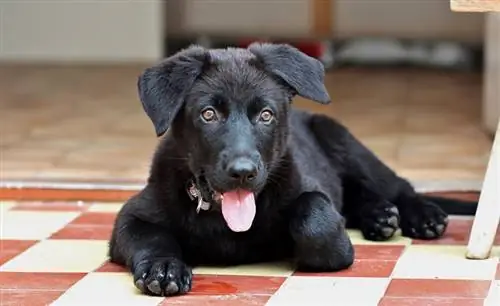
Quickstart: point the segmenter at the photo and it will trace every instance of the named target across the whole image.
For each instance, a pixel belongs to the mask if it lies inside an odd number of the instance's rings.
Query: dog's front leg
[[[297,269],[301,271],[324,272],[336,271],[345,269],[352,265],[354,260],[354,252],[352,244],[347,234],[342,216],[336,210],[334,205],[323,193],[317,192],[309,192],[301,194],[294,204],[290,222],[290,229],[292,238],[294,242],[294,257]]]
[[[117,219],[110,244],[110,253],[111,261],[117,263],[126,265],[133,274],[135,286],[145,294],[153,295],[170,296],[186,293],[191,290],[192,278],[192,270],[182,260],[180,247],[172,235],[163,227],[140,219],[128,212],[133,210],[128,205],[132,206],[133,202],[128,202]]]

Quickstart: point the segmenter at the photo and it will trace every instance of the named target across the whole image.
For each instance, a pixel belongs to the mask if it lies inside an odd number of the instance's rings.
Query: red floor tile
[[[435,240],[420,240],[414,239],[412,244],[429,244],[452,245],[466,245],[468,242],[471,228],[473,223],[473,219],[454,219],[452,218],[445,233],[442,238]],[[495,244],[500,244],[500,231],[498,231],[495,240]]]
[[[433,196],[442,197],[466,201],[476,202],[479,200],[480,192],[476,191],[439,191],[437,192],[428,192],[423,194],[425,194]]]
[[[61,189],[39,188],[14,188],[2,187],[0,190],[0,198],[7,200],[21,200],[28,201],[32,200],[67,201],[114,201],[126,201],[132,196],[137,193],[137,191],[131,190],[97,190]]]
[[[369,245],[354,245],[356,258],[354,264],[349,269],[341,271],[329,273],[311,273],[295,272],[294,275],[301,276],[317,276],[340,277],[386,277],[390,276],[398,259],[401,255],[405,247],[405,246],[370,245]]]
[[[100,267],[95,271],[97,272],[128,272],[128,269],[125,267],[107,261]]]
[[[90,207],[91,203],[77,202],[54,202],[36,201],[31,202],[20,202],[9,210],[36,211],[86,211]]]
[[[49,305],[62,295],[65,291],[46,291],[30,290],[29,292],[25,291],[13,290],[0,290],[0,305],[25,306],[44,306]]]
[[[282,284],[286,278],[280,277],[240,276],[220,275],[194,275],[193,282],[193,287],[190,294],[195,295],[213,295],[218,296],[218,295],[241,294],[274,294]]]
[[[21,272],[0,272],[0,289],[7,290],[7,289],[16,290],[59,290],[63,291],[68,289],[86,275],[85,273],[43,273]]]
[[[0,265],[1,265],[23,252],[27,249],[33,245],[37,243],[37,241],[14,240],[0,240]]]
[[[397,260],[401,255],[405,247],[399,245],[395,246],[383,245],[354,245],[355,253],[355,258],[359,260],[363,260],[367,259],[372,260]]]
[[[106,213],[84,212],[78,217],[62,229],[52,235],[50,239],[78,239],[101,240],[109,240],[113,227],[116,214],[114,213]]]
[[[484,306],[484,299],[462,298],[424,298],[426,297],[418,298],[402,298],[384,297],[377,306],[447,306],[445,305],[454,306]]]
[[[85,226],[71,225],[71,224],[57,232],[53,234],[50,238],[53,239],[75,239],[98,240],[109,240],[111,236],[112,228],[111,226]]]
[[[336,277],[389,277],[391,274],[395,266],[397,261],[393,260],[355,260],[354,264],[349,268],[345,270],[335,272],[325,273],[313,273],[295,272],[294,275],[297,276],[313,276]]]
[[[492,281],[484,280],[456,280],[434,279],[393,279],[390,283],[385,294],[386,297],[416,297],[439,298],[485,298],[487,295]]]
[[[175,305],[204,306],[210,306],[214,305],[221,306],[261,306],[265,306],[270,297],[269,295],[224,295],[204,296],[200,296],[186,295],[184,296],[166,298],[164,302],[160,304],[160,306]]]
[[[69,224],[74,225],[106,225],[113,226],[116,218],[116,213],[111,213],[91,212],[87,212],[83,213]]]

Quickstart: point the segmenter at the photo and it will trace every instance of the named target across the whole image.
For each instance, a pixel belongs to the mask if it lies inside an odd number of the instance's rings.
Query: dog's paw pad
[[[418,205],[414,205],[410,206],[403,211],[401,217],[401,227],[403,235],[412,238],[429,240],[438,238],[442,236],[446,230],[448,223],[448,216],[443,210],[433,203],[425,202]]]
[[[397,208],[394,204],[385,201],[383,204],[368,208],[362,215],[360,228],[365,239],[376,241],[385,241],[393,237],[396,232],[399,228],[400,219],[399,216],[399,212]]]
[[[136,266],[134,276],[134,284],[142,293],[159,296],[170,296],[183,294],[188,292],[191,290],[192,282],[192,270],[180,260],[173,258],[164,258],[156,260],[148,261],[143,261]]]

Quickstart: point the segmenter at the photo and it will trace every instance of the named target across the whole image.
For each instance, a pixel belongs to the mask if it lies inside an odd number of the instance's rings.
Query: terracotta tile
[[[269,295],[225,295],[203,296],[198,296],[188,295],[177,297],[166,298],[165,301],[160,304],[160,306],[175,305],[204,306],[231,306],[235,305],[248,306],[265,306],[270,297]]]
[[[214,275],[195,275],[193,279],[193,286],[191,294],[196,295],[219,295],[242,294],[274,294],[286,279],[282,277],[268,277],[246,276]]]
[[[442,238],[435,240],[419,240],[417,239],[413,240],[413,244],[425,244],[448,245],[466,245],[468,242],[473,221],[473,218],[455,218],[451,217],[448,227],[445,233]],[[500,231],[498,231],[495,240],[495,245],[500,244]]]
[[[328,273],[311,273],[297,272],[293,274],[296,276],[314,276],[337,277],[389,277],[391,274],[396,264],[396,260],[355,260],[354,264],[346,270]]]
[[[436,196],[449,198],[454,199],[459,199],[467,201],[475,201],[477,202],[479,200],[480,192],[476,191],[459,191],[455,192],[451,191],[446,191],[448,192],[429,192],[425,194]]]
[[[38,211],[86,211],[90,207],[90,203],[78,202],[54,202],[38,201],[33,202],[19,202],[16,206],[11,209],[13,210],[17,210]]]
[[[392,279],[384,296],[391,297],[411,297],[416,298],[424,296],[430,298],[485,298],[487,295],[492,281],[482,280],[454,280],[432,279]]]
[[[16,256],[20,254],[26,250],[30,247],[37,243],[37,241],[21,240],[0,240],[0,266]]]
[[[94,201],[125,201],[138,192],[137,191],[119,190],[82,190],[60,189],[34,188],[6,188],[0,187],[0,198],[14,200],[22,200],[26,201],[31,200],[44,200],[55,201],[59,200],[64,201],[87,201],[85,200]]]
[[[62,291],[66,290],[85,276],[85,273],[48,273],[26,272],[0,272],[0,289],[19,290],[58,290]]]
[[[70,224],[65,227],[52,235],[50,238],[53,239],[75,239],[98,240],[108,240],[110,239],[113,227],[110,225],[76,225]]]
[[[86,212],[81,214],[81,215],[71,222],[71,225],[88,225],[113,226],[116,218],[116,214],[114,213],[98,212]]]
[[[84,212],[69,224],[51,236],[52,239],[76,239],[99,240],[109,240],[110,238],[116,216],[116,213],[98,212]]]
[[[114,273],[119,272],[127,273],[129,272],[127,268],[107,261],[95,271],[98,272],[110,272]]]
[[[386,277],[390,276],[396,264],[397,259],[401,256],[405,246],[401,245],[358,245],[354,244],[356,261],[349,269],[331,273],[307,273],[297,272],[293,275],[325,276],[334,277]]]
[[[355,253],[355,258],[359,260],[396,260],[400,257],[402,253],[406,246],[398,245],[354,245]]]
[[[443,305],[456,306],[484,306],[484,299],[478,298],[431,298],[421,297],[417,298],[399,297],[383,297],[378,305],[379,306],[439,306]]]
[[[62,291],[48,291],[30,290],[29,292],[25,291],[11,290],[0,290],[1,304],[2,305],[31,306],[44,306],[49,305],[65,292]]]

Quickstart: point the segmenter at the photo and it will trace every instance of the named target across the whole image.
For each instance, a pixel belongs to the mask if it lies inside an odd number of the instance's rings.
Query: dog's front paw
[[[178,259],[174,258],[159,258],[151,261],[147,260],[140,262],[136,267],[134,273],[134,281],[135,285],[142,293],[159,296],[170,296],[183,294],[188,292],[191,290],[192,282],[192,269]]]
[[[401,217],[401,227],[403,235],[411,238],[431,240],[441,237],[444,233],[448,224],[448,216],[442,209],[433,203],[422,200],[418,202],[406,206],[400,211]]]
[[[385,241],[393,237],[396,232],[399,228],[400,218],[399,211],[395,205],[387,201],[375,206],[370,206],[364,210],[361,216],[361,220],[360,229],[365,239],[375,241]]]

